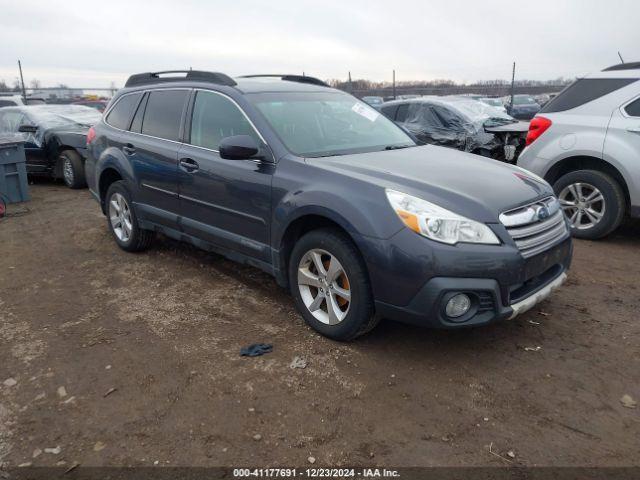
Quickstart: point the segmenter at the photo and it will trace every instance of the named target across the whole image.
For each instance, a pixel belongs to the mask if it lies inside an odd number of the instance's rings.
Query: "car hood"
[[[480,156],[438,146],[428,145],[395,150],[330,157],[305,159],[310,164],[386,188],[396,190],[419,197],[474,220],[490,223],[497,223],[499,214],[507,210],[518,207],[553,194],[551,187],[523,169]]]

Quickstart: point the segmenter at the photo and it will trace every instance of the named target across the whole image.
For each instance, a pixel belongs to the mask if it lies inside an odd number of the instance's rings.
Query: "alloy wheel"
[[[351,293],[350,282],[342,265],[334,255],[322,249],[311,249],[301,259],[298,267],[297,282],[303,303],[312,315],[320,322],[330,325],[335,325],[343,321],[348,313],[351,302]]]
[[[73,166],[70,159],[67,156],[63,157],[63,176],[65,181],[67,185],[73,185],[74,181],[74,173]]]
[[[558,196],[562,209],[569,220],[573,228],[580,230],[585,230],[593,227],[601,221],[604,216],[606,207],[604,198],[600,190],[590,184],[582,182],[578,182],[569,185],[562,190]]]
[[[111,196],[109,203],[109,216],[112,228],[117,238],[122,242],[126,242],[130,239],[132,231],[132,220],[130,208],[124,196],[117,192]]]

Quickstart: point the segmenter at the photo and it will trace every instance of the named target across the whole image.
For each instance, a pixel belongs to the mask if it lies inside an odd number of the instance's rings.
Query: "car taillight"
[[[94,127],[91,127],[88,131],[87,133],[86,140],[87,145],[91,144],[91,142],[95,139],[96,135],[96,133]]]
[[[541,136],[552,124],[551,120],[544,117],[536,116],[531,121],[529,127],[528,133],[526,137],[526,146],[528,146]]]

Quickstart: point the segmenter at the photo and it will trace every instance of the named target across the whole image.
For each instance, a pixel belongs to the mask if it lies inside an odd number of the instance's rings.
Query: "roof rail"
[[[254,74],[250,75],[244,75],[237,78],[280,78],[281,80],[316,85],[320,86],[329,87],[325,82],[315,77],[308,76],[304,75],[280,74]]]
[[[170,71],[148,72],[131,75],[126,82],[125,87],[136,86],[150,84],[176,82],[188,80],[206,82],[229,86],[235,86],[236,82],[230,77],[222,73],[191,70],[174,70]],[[163,76],[161,75],[186,74],[185,76]]]
[[[630,62],[628,63],[623,63],[611,66],[601,71],[612,71],[629,70],[640,69],[640,62]]]

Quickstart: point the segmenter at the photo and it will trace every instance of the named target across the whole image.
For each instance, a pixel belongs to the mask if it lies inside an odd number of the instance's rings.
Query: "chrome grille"
[[[556,244],[567,236],[568,232],[564,216],[558,201],[555,197],[550,197],[500,214],[500,220],[506,228],[524,257],[527,258],[539,254]]]

